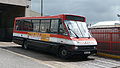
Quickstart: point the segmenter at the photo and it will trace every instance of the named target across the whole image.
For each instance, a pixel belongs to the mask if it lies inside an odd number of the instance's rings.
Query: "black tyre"
[[[23,46],[22,44],[22,48],[27,50],[28,48],[29,50],[28,46],[27,41],[24,41]]]
[[[84,59],[88,59],[88,56],[90,55],[83,55],[79,58]]]
[[[64,47],[62,47],[60,48],[58,53],[60,58],[64,59],[68,59],[70,56],[70,52]]]

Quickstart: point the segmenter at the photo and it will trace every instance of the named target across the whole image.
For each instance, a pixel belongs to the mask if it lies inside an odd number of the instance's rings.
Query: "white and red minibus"
[[[96,48],[97,44],[96,40],[92,37],[88,30],[85,21],[86,23],[86,18],[82,16],[66,14],[62,14],[60,15],[52,16],[34,17],[21,17],[15,18],[13,34],[13,42],[14,42],[21,45],[25,49],[31,48],[35,47],[34,48],[50,52],[58,54],[61,58],[67,58],[74,55],[80,55],[87,58],[89,55],[94,54],[97,52]]]

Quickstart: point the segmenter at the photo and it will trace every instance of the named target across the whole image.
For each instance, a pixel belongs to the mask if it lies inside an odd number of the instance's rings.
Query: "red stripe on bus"
[[[94,41],[96,39],[92,38],[71,38],[72,40],[79,41],[87,41],[85,40],[90,41]]]
[[[71,40],[72,39],[68,36],[60,35],[53,34],[50,34],[50,37],[54,37],[59,38]]]
[[[28,32],[22,31],[15,31],[12,33],[19,33],[24,34],[28,34]]]
[[[51,18],[62,18],[63,15],[59,15],[55,16],[47,16],[35,17],[17,17],[16,20],[19,19],[44,19],[48,18],[46,19]]]
[[[77,41],[87,41],[85,40],[90,41],[94,41],[96,39],[92,38],[73,38],[75,37],[72,38],[68,36],[60,35],[54,34],[50,34],[50,37],[54,37],[64,39]],[[28,34],[28,32],[22,31],[14,31],[14,33],[15,33]],[[48,34],[46,33],[39,33],[42,34]]]

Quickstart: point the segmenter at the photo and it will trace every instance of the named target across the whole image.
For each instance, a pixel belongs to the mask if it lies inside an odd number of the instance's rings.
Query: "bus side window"
[[[44,20],[45,19],[41,20],[40,27],[40,32],[46,32],[46,33],[50,32],[50,28],[49,30],[50,26],[50,19],[46,19]]]
[[[21,20],[16,20],[16,30],[21,31],[23,30],[23,21]]]
[[[59,34],[67,36],[68,35],[65,29],[65,25],[64,27],[63,23],[60,23],[59,28]]]
[[[16,23],[16,30],[23,31],[32,31],[32,25],[31,20],[17,20]]]
[[[39,30],[40,26],[39,28],[40,20],[32,20],[33,26],[33,31],[37,32],[41,30]]]
[[[34,29],[32,27],[33,25],[31,21],[32,20],[24,20],[23,27],[24,25],[24,31],[32,31]]]
[[[20,25],[19,27],[20,21],[21,20],[16,20],[16,24],[15,28],[16,30],[20,30]]]
[[[58,33],[58,27],[59,19],[53,19],[52,21],[51,19],[51,23],[50,32],[53,33]]]

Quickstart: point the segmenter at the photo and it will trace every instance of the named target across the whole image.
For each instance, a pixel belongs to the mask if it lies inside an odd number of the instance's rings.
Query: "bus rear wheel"
[[[27,50],[28,48],[29,50],[28,46],[27,41],[24,41],[23,46],[22,44],[22,48]]]
[[[60,48],[58,53],[60,58],[64,59],[68,59],[70,56],[70,52],[64,47],[62,47]]]

